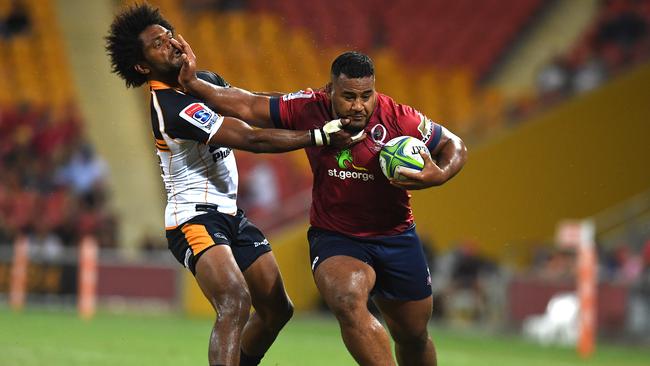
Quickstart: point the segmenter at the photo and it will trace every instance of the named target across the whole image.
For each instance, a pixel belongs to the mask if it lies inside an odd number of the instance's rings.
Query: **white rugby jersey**
[[[167,203],[165,213],[165,229],[172,229],[192,218],[206,212],[196,210],[196,204],[207,204],[216,205],[219,212],[234,213],[238,210],[236,204],[238,181],[238,174],[234,154],[230,148],[210,146],[208,142],[221,126],[223,117],[212,110],[198,99],[157,81],[151,81],[150,85],[151,89],[151,118],[154,137],[167,196]],[[206,76],[205,72],[200,77],[221,86],[227,86],[223,79],[211,73]]]

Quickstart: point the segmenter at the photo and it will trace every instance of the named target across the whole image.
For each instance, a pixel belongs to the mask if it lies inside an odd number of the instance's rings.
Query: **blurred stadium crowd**
[[[370,53],[378,71],[378,88],[402,102],[419,107],[426,115],[443,121],[467,141],[481,141],[579,93],[590,91],[631,67],[650,60],[650,0],[603,0],[590,26],[567,53],[559,54],[538,71],[535,93],[506,98],[490,84],[489,79],[539,17],[555,2],[536,0],[376,1],[226,0],[153,0],[192,43],[203,67],[220,73],[231,84],[254,90],[291,91],[307,87],[320,87],[326,80],[330,61],[340,50],[354,48]],[[0,245],[10,245],[19,233],[28,235],[33,246],[56,257],[62,248],[73,246],[86,234],[93,234],[104,248],[118,247],[119,218],[111,211],[109,168],[84,135],[84,121],[79,112],[62,43],[50,1],[0,1],[0,241]],[[237,151],[241,182],[239,203],[263,229],[274,230],[307,214],[312,180],[302,153],[261,157]],[[464,243],[448,253],[430,253],[434,283],[441,292],[439,316],[471,321],[490,320],[492,310],[503,305],[500,290],[489,279],[509,275],[492,260],[482,257],[472,243]],[[601,279],[619,280],[650,293],[650,237],[601,249]],[[571,279],[574,275],[573,254],[543,246],[530,264],[531,275],[547,279]],[[284,66],[289,59],[302,60],[288,71]],[[142,247],[165,247],[148,239]],[[248,45],[245,53],[235,44]],[[245,68],[246,73],[236,72],[235,68]],[[230,50],[224,58],[221,49]],[[355,19],[340,23],[337,19]]]
[[[57,33],[45,36],[46,24],[39,23],[34,8],[21,1],[4,2],[0,22],[3,79],[0,113],[0,168],[3,178],[0,182],[0,245],[9,245],[20,233],[28,236],[34,252],[39,252],[42,256],[56,259],[62,255],[64,247],[75,246],[84,235],[95,235],[106,248],[115,246],[117,223],[107,204],[108,197],[108,169],[106,163],[94,153],[93,145],[84,137],[84,123],[72,94],[65,95],[66,91],[49,91],[66,89],[54,84],[59,81],[55,77],[39,74],[47,61],[37,59],[47,55],[43,38],[58,37]],[[42,83],[41,76],[52,83]],[[70,85],[72,80],[65,80],[65,85]],[[48,94],[56,97],[47,101]]]

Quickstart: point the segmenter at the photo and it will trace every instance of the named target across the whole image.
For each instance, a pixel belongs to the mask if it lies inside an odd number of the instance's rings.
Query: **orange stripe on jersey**
[[[155,139],[155,145],[158,149],[162,151],[169,152],[170,150],[165,140],[159,139]]]
[[[181,230],[184,234],[187,241],[194,255],[198,255],[202,251],[215,244],[209,233],[208,233],[204,225],[197,224],[188,224],[183,226]]]
[[[169,89],[172,87],[162,82],[154,80],[150,80],[152,81],[149,81],[149,85],[152,90],[156,90]]]

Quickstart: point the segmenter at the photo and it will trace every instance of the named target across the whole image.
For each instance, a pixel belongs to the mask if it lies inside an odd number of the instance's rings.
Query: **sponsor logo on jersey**
[[[337,169],[329,169],[328,174],[329,176],[338,178],[342,180],[351,179],[355,179],[364,181],[374,180],[375,178],[373,174],[367,173],[368,169],[363,167],[356,166],[354,163],[354,159],[350,149],[345,149],[336,154],[335,159],[337,160],[338,166],[341,170]],[[353,169],[355,171],[350,171],[349,169]]]
[[[202,103],[192,103],[183,109],[179,114],[181,117],[194,125],[209,133],[213,126],[219,119],[221,116],[210,109]]]
[[[300,90],[300,91],[288,94],[282,96],[282,101],[287,101],[295,99],[303,99],[312,98],[314,95],[314,93],[309,91],[304,91]]]
[[[332,177],[336,177],[342,180],[351,179],[355,179],[364,181],[364,182],[375,179],[374,175],[369,173],[353,171],[346,170],[330,169],[327,174]]]
[[[221,148],[213,146],[209,146],[209,151],[212,156],[213,162],[215,162],[215,164],[218,160],[222,160],[224,159],[230,155],[232,151],[230,148]]]
[[[189,268],[189,261],[192,255],[192,250],[189,248],[188,248],[185,253],[184,262],[184,266],[187,268]]]
[[[339,168],[344,169],[349,169],[351,168],[360,171],[367,171],[367,169],[363,167],[359,167],[354,165],[354,159],[350,149],[345,149],[336,154],[336,158]]]
[[[256,248],[263,245],[266,246],[270,245],[269,244],[268,240],[265,238],[263,241],[259,242],[254,242],[254,247],[256,247]]]
[[[428,118],[422,114],[418,112],[420,117],[421,122],[418,126],[418,131],[421,133],[422,137],[422,141],[426,143],[432,137],[434,128],[434,123]]]
[[[229,241],[229,240],[225,234],[218,232],[217,232],[213,234],[214,238],[218,240],[220,244],[221,243],[224,242],[228,243]]]

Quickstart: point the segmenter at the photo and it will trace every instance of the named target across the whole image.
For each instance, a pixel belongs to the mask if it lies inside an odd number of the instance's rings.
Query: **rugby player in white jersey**
[[[160,14],[158,10],[146,4],[128,7],[114,19],[106,40],[106,48],[112,62],[112,71],[125,80],[127,87],[137,87],[147,83],[151,90],[151,124],[168,199],[165,214],[165,225],[169,248],[179,262],[192,271],[201,289],[214,308],[217,315],[210,339],[208,356],[210,365],[257,365],[293,312],[291,302],[284,288],[279,269],[266,238],[245,216],[236,204],[238,175],[232,148],[255,152],[283,152],[316,145],[331,145],[344,148],[364,138],[364,134],[354,136],[342,129],[349,121],[333,121],[321,129],[298,131],[267,129],[254,129],[239,119],[219,116],[199,99],[185,92],[179,83],[178,76],[184,58],[173,38],[173,27]],[[223,78],[211,73],[204,73],[202,77],[207,81],[224,86]],[[256,309],[249,315],[251,305]]]

